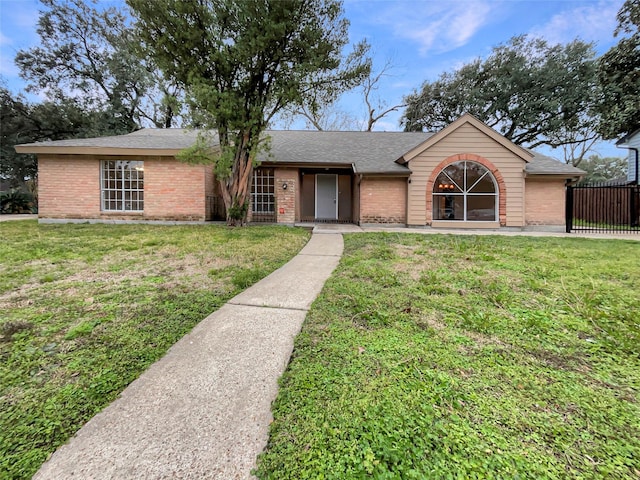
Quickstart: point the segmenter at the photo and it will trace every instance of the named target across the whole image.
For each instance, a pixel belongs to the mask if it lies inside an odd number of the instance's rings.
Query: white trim
[[[478,162],[471,160],[461,160],[450,163],[437,173],[436,180],[443,172],[447,177],[459,190],[460,187],[445,170],[450,166],[459,163],[464,163],[463,174],[463,187],[460,192],[434,192],[436,185],[435,180],[431,194],[432,204],[432,221],[441,222],[445,222],[452,225],[456,225],[462,222],[482,223],[483,222],[499,222],[499,207],[500,203],[499,192],[499,186],[495,177],[491,171],[484,165]],[[434,219],[434,211],[436,207],[436,197],[457,196],[463,198],[463,219],[456,220],[454,219]],[[467,199],[474,196],[492,196],[495,198],[494,213],[494,220],[468,220],[468,204]],[[469,189],[467,185],[467,163],[473,163],[482,166],[485,170],[485,172]],[[468,191],[476,186],[487,174],[492,181],[494,188],[494,193],[483,192],[473,193]]]
[[[126,160],[110,159],[100,161],[100,184],[101,212],[134,213],[139,213],[144,212],[144,160]],[[126,208],[127,203],[126,196],[127,193],[132,196],[135,192],[136,200],[129,200],[130,205],[142,206],[142,208]],[[105,170],[112,172],[117,172],[116,176],[120,174],[120,178],[105,178]],[[124,173],[126,169],[130,172],[136,171],[136,175],[135,179],[132,178],[126,179]],[[121,203],[121,208],[110,208],[109,202]],[[119,188],[111,185],[111,181],[115,182],[119,181],[123,185]],[[108,168],[108,164],[112,162],[115,164],[113,169]],[[131,186],[135,181],[136,187],[142,183],[142,188],[138,188]],[[129,188],[125,187],[126,180],[130,183]],[[115,199],[111,197],[115,192],[116,196]],[[117,199],[119,192],[122,199]],[[142,200],[139,198],[142,194]],[[105,185],[108,181],[109,185]]]

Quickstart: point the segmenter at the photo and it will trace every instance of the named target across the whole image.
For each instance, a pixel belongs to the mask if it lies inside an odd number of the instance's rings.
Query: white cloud
[[[0,33],[0,46],[5,45],[11,45],[12,43],[12,39],[6,36],[1,32]]]
[[[412,40],[418,44],[418,52],[423,56],[432,53],[444,53],[463,46],[468,43],[481,28],[491,21],[491,12],[498,4],[482,0],[474,0],[461,2],[398,2],[380,12],[377,16],[376,21],[381,24],[390,25],[394,34],[399,37]]]
[[[555,15],[545,24],[534,27],[530,32],[531,36],[541,37],[552,43],[566,43],[579,38],[586,41],[593,41],[599,44],[608,44],[612,42],[613,32],[617,24],[616,16],[624,0],[602,0],[563,11]]]

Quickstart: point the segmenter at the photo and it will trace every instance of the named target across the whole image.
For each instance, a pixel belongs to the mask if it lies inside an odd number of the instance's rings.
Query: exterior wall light
[[[289,187],[288,186],[287,183],[283,183],[282,187],[284,191],[285,190]]]

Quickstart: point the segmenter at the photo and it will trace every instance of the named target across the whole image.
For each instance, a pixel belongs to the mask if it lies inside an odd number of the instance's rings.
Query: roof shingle
[[[406,167],[395,162],[399,158],[431,137],[434,133],[418,132],[384,132],[288,131],[270,130],[265,133],[271,137],[271,151],[262,153],[259,160],[281,164],[298,164],[343,166],[352,165],[356,174],[385,174],[408,175],[412,172]],[[83,148],[94,148],[150,150],[172,150],[179,151],[192,145],[196,139],[197,131],[185,129],[144,129],[125,135],[93,138],[64,140],[26,144],[21,147],[36,147],[40,153],[47,147],[67,147],[81,153]],[[581,176],[583,171],[531,150],[534,155],[533,160],[526,164],[525,171],[533,175],[558,175]]]

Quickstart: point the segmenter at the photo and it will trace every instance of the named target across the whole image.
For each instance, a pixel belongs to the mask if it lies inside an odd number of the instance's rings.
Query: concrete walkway
[[[407,233],[422,234],[479,235],[519,236],[536,237],[588,238],[595,239],[633,240],[640,241],[640,233],[623,232],[619,233],[602,233],[580,232],[569,233],[556,231],[524,230],[518,229],[508,229],[502,228],[498,230],[488,229],[450,229],[423,227],[409,227],[375,226],[360,226],[353,224],[315,224],[313,228],[313,233],[337,233],[341,234],[352,233],[383,232],[381,233]]]
[[[91,420],[65,445],[58,449],[33,478],[42,479],[248,479],[256,458],[266,445],[269,425],[272,419],[270,407],[277,394],[277,381],[287,366],[296,336],[312,303],[337,265],[343,250],[342,235],[330,234],[315,234],[299,254],[284,266],[236,297],[200,323],[126,389],[119,398]]]
[[[29,220],[34,220],[38,219],[38,215],[36,214],[0,214],[0,222],[8,221]]]

